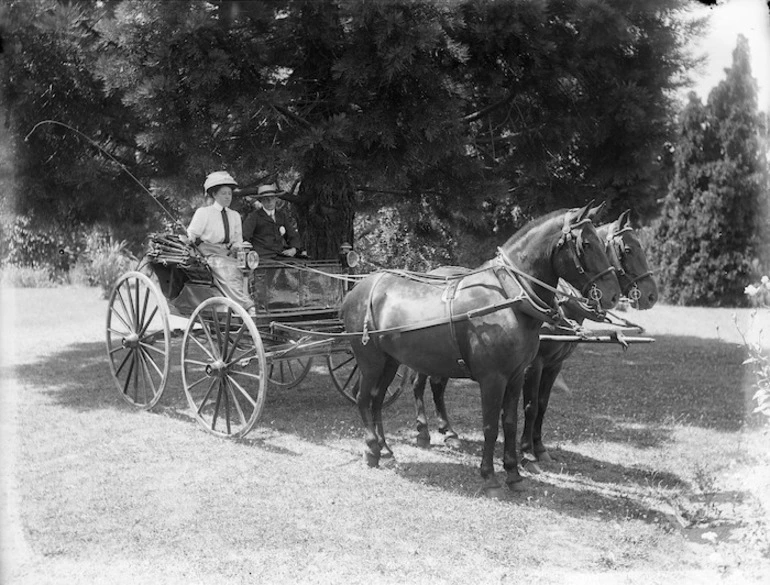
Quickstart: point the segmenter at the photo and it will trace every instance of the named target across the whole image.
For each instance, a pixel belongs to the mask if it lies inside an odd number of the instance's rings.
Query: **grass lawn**
[[[526,474],[527,491],[495,500],[481,496],[478,470],[482,442],[479,392],[475,383],[453,380],[447,393],[450,414],[464,444],[457,450],[446,448],[435,431],[431,450],[416,448],[412,398],[404,394],[386,412],[385,428],[396,457],[374,471],[362,463],[362,436],[358,412],[338,395],[320,362],[298,388],[269,392],[262,420],[244,441],[230,442],[207,435],[189,415],[177,368],[159,406],[152,412],[138,411],[121,401],[109,372],[103,343],[106,303],[95,288],[2,290],[1,390],[3,487],[2,582],[31,584],[238,583],[516,583],[535,578],[541,583],[761,583],[770,573],[770,465],[768,427],[751,414],[750,389],[738,327],[755,336],[761,328],[747,311],[692,309],[661,306],[644,313],[629,312],[622,315],[644,326],[657,342],[622,350],[616,345],[583,345],[564,367],[571,392],[553,396],[545,427],[545,439],[556,459],[539,474]]]

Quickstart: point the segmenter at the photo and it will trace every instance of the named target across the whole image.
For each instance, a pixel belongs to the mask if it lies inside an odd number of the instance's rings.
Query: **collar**
[[[220,212],[224,209],[225,209],[219,202],[215,201],[212,204],[213,207],[219,212]]]

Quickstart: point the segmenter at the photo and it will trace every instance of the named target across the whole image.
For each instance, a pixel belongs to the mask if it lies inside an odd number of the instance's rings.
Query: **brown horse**
[[[484,445],[480,470],[487,490],[500,488],[494,475],[493,456],[502,411],[504,440],[503,463],[510,489],[517,489],[521,481],[516,446],[516,411],[526,368],[538,353],[540,325],[553,317],[554,288],[561,277],[590,298],[590,304],[597,309],[613,308],[619,300],[620,287],[602,243],[590,218],[591,207],[555,212],[528,224],[504,244],[497,258],[464,275],[448,278],[384,271],[369,275],[346,295],[340,311],[347,332],[361,333],[350,340],[361,375],[357,403],[365,428],[365,457],[369,466],[377,466],[382,452],[389,453],[382,422],[382,406],[386,390],[401,363],[430,376],[473,378],[480,384]]]
[[[550,462],[551,458],[542,440],[542,426],[553,386],[566,359],[573,354],[577,347],[576,343],[543,340],[535,359],[525,373],[524,389],[524,427],[521,439],[521,446],[524,462],[529,463],[533,461]],[[644,251],[630,224],[629,217],[630,212],[626,211],[616,221],[597,230],[606,243],[608,255],[614,264],[623,293],[629,300],[632,307],[642,310],[651,309],[657,301],[658,296],[656,283],[648,266]],[[567,317],[581,323],[586,315],[568,304],[563,307]]]
[[[577,344],[553,341],[541,341],[536,358],[526,371],[523,389],[525,421],[521,445],[525,463],[534,460],[546,461],[551,460],[542,442],[542,425],[552,388],[564,362],[577,348]],[[599,227],[597,231],[605,244],[607,254],[616,270],[623,294],[629,299],[633,307],[642,310],[651,308],[657,302],[657,286],[648,267],[645,254],[634,232],[629,219],[630,211],[625,211],[616,221]],[[430,377],[430,384],[439,424],[438,431],[443,434],[448,445],[458,448],[460,441],[449,420],[445,400],[446,378]],[[427,376],[418,373],[413,387],[417,422],[417,444],[423,447],[431,445],[425,410],[424,395]],[[562,306],[565,316],[581,324],[587,315],[570,301]],[[468,270],[455,267],[443,267],[435,271],[446,275]]]

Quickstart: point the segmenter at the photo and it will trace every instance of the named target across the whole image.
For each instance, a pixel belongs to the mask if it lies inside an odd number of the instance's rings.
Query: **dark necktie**
[[[222,212],[222,216],[224,227],[224,244],[229,244],[229,221],[227,216],[227,212],[226,208],[223,208],[221,214]]]

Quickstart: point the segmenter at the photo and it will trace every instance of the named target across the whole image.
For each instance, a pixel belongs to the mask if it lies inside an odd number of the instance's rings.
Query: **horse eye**
[[[629,246],[627,246],[623,248],[625,254],[627,254],[631,253],[632,250],[631,249]]]

